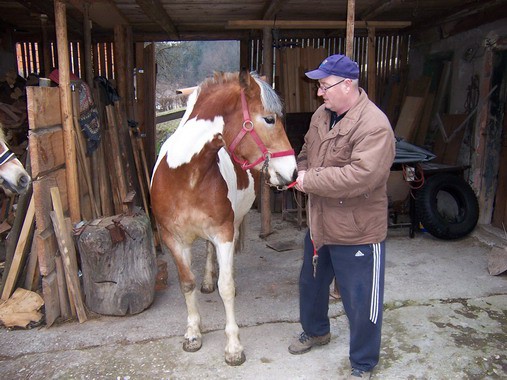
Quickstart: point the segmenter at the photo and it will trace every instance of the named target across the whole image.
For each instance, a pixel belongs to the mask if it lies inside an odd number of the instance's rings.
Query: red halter
[[[241,92],[241,96],[243,116],[243,125],[241,130],[230,145],[229,148],[230,153],[235,161],[239,164],[244,171],[253,168],[264,160],[263,171],[269,164],[269,160],[272,158],[292,155],[296,155],[293,149],[274,153],[269,152],[255,131],[254,126],[249,113],[246,97],[242,88]],[[255,162],[251,163],[246,160],[241,160],[234,152],[239,143],[248,132],[262,152],[262,156],[258,158]]]

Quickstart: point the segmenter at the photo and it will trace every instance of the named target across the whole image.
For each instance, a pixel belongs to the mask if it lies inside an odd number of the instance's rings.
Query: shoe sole
[[[304,350],[294,351],[289,348],[289,352],[294,355],[298,355],[303,354],[308,352],[315,346],[321,346],[329,344],[331,338],[330,336],[327,340],[320,342],[316,343]]]

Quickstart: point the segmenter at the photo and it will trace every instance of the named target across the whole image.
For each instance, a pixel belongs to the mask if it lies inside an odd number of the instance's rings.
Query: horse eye
[[[275,122],[275,118],[272,116],[267,116],[269,117],[264,117],[265,122],[268,124],[274,124]]]

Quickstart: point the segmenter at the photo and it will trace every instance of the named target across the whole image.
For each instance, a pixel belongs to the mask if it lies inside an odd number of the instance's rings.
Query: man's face
[[[325,106],[332,111],[337,112],[338,114],[342,113],[341,110],[346,103],[345,101],[347,93],[346,89],[349,84],[350,80],[336,76],[330,76],[319,80],[318,85],[317,95],[322,97],[324,101]]]

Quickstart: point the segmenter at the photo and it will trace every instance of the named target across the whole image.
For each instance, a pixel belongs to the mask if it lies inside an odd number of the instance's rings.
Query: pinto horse
[[[31,180],[30,176],[26,171],[20,161],[16,158],[14,153],[9,149],[5,141],[5,136],[3,131],[0,127],[0,187],[2,187],[8,195],[15,194],[22,194],[27,190]]]
[[[282,104],[273,89],[256,75],[243,70],[239,73],[218,73],[203,82],[189,97],[187,109],[176,132],[162,145],[153,174],[151,188],[152,211],[157,222],[162,241],[170,250],[178,270],[180,286],[185,298],[188,314],[183,350],[191,352],[199,350],[203,344],[200,326],[201,318],[198,310],[195,277],[191,268],[191,246],[195,239],[201,237],[209,242],[206,270],[201,291],[206,292],[214,291],[213,270],[215,256],[219,267],[218,288],[225,307],[226,319],[225,332],[226,336],[225,361],[230,365],[241,365],[245,360],[234,312],[235,283],[233,277],[233,256],[241,222],[253,204],[259,184],[260,171],[264,171],[266,181],[272,186],[283,188],[295,180],[297,173],[295,157],[285,132],[282,120]]]

